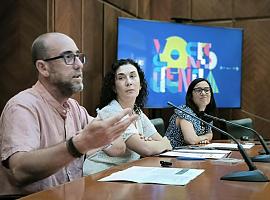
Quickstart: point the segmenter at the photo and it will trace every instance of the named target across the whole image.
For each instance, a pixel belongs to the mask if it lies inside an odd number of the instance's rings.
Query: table
[[[231,172],[236,171],[248,170],[248,169],[245,163],[232,164],[222,163],[216,163],[211,160],[197,161],[181,161],[168,157],[148,157],[133,162],[124,164],[90,176],[84,177],[75,181],[67,183],[51,189],[33,194],[22,198],[23,200],[46,199],[65,199],[69,200],[76,199],[93,199],[97,200],[101,199],[120,200],[172,200],[176,199],[193,200],[208,200],[212,199],[227,200],[242,200],[242,199],[246,200],[250,199],[255,200],[269,199],[270,195],[270,182],[244,182],[220,180],[220,177]],[[123,182],[99,182],[98,179],[109,175],[114,172],[125,169],[131,166],[160,166],[160,160],[169,161],[173,163],[173,167],[206,169],[202,174],[185,186],[175,186],[151,184],[142,184]],[[264,172],[265,175],[270,178],[270,163],[260,163],[256,162],[255,164],[257,168]],[[246,152],[251,156],[257,155],[257,152],[261,149],[260,145],[256,145],[251,149]],[[241,157],[238,151],[233,151],[231,157],[237,158]]]

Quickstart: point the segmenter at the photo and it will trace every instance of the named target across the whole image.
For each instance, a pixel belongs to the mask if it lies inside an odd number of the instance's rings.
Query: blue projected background
[[[241,103],[241,70],[242,48],[242,41],[243,29],[191,25],[186,25],[168,22],[163,22],[123,18],[118,18],[118,59],[123,58],[130,58],[136,60],[142,67],[145,73],[148,84],[149,95],[146,107],[151,108],[163,108],[168,107],[167,102],[170,101],[177,105],[185,103],[185,96],[189,83],[196,78],[205,78],[210,82],[213,89],[216,102],[219,108],[239,108]]]

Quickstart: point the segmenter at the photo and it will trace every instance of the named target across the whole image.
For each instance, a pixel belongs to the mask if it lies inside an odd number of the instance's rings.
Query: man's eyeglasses
[[[211,93],[210,92],[210,87],[204,87],[206,88],[197,87],[199,88],[194,88],[193,91],[198,94],[202,94],[203,91],[207,94]]]
[[[83,65],[84,64],[86,63],[86,58],[85,54],[81,53],[75,53],[77,54],[71,53],[64,53],[58,56],[46,59],[43,60],[45,61],[49,61],[58,59],[63,58],[67,66],[68,65],[73,65],[75,62],[77,56]]]

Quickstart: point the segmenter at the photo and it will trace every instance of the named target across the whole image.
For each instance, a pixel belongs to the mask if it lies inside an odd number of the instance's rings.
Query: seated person
[[[205,144],[211,141],[213,136],[212,131],[210,127],[202,123],[198,120],[194,118],[191,115],[195,115],[195,116],[200,117],[199,112],[203,111],[208,114],[214,114],[216,110],[216,105],[213,94],[212,88],[210,84],[207,80],[202,78],[199,78],[192,81],[188,88],[186,96],[186,104],[181,106],[181,108],[191,114],[187,115],[179,110],[175,109],[175,113],[170,118],[168,127],[165,134],[170,141],[173,148],[180,146],[192,144]]]
[[[102,87],[101,98],[100,105],[102,109],[98,111],[98,118],[105,119],[118,113],[126,108],[130,108],[139,116],[137,120],[131,124],[121,136],[114,141],[113,141],[111,146],[93,155],[89,155],[85,161],[83,170],[85,175],[92,174],[106,169],[112,166],[138,159],[142,156],[149,156],[161,153],[163,151],[172,149],[169,141],[166,137],[162,137],[157,131],[154,126],[142,110],[147,96],[147,84],[143,72],[138,64],[132,60],[128,59],[123,59],[116,62],[112,65],[112,70],[106,74]]]
[[[80,106],[76,100],[70,98],[73,94],[83,89],[82,74],[83,65],[85,62],[85,55],[81,53],[73,40],[65,34],[59,33],[45,33],[37,38],[33,43],[32,48],[32,56],[33,64],[37,70],[38,80],[34,86],[21,92],[8,101],[1,115],[0,122],[0,153],[1,157],[0,172],[1,195],[23,195],[47,189],[76,179],[82,177],[82,171],[85,153],[90,151],[95,152],[101,148],[109,144],[121,135],[124,130],[138,117],[129,114],[124,120],[123,117],[132,112],[128,108],[117,116],[101,120],[95,119],[89,115],[84,107]]]

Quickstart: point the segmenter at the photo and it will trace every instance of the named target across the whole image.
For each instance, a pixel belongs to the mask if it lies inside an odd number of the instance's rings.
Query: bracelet
[[[74,145],[73,140],[72,142],[73,137],[71,137],[68,141],[67,139],[66,146],[68,151],[73,157],[78,158],[84,155],[85,154],[83,154],[80,152],[78,150]]]

